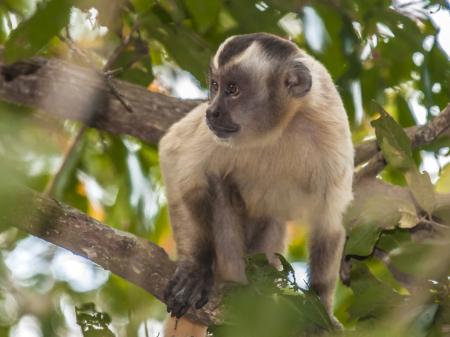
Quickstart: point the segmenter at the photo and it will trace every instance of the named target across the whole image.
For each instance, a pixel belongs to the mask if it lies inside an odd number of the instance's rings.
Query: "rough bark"
[[[0,64],[0,99],[22,105],[39,109],[53,116],[80,121],[90,126],[115,134],[127,134],[138,138],[148,143],[156,143],[168,127],[199,103],[199,100],[182,100],[149,91],[144,87],[138,86],[121,80],[110,80],[116,90],[132,108],[132,113],[121,103],[100,72],[55,59],[34,58],[30,60],[8,65]]]
[[[73,208],[53,199],[19,186],[9,186],[7,194],[3,189],[0,194],[0,222],[2,226],[6,225],[18,227],[26,232],[70,251],[77,255],[87,258],[104,268],[144,289],[163,302],[163,293],[167,283],[175,269],[175,263],[170,260],[166,252],[160,247],[153,243],[129,233],[117,230],[104,224]],[[191,319],[209,325],[218,321],[218,313],[214,309],[217,305],[217,299],[200,310],[192,311],[186,315]]]

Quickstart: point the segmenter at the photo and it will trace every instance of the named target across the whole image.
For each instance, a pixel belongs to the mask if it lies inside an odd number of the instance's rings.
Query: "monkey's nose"
[[[220,118],[220,110],[218,109],[210,110],[209,108],[206,112],[206,114],[208,118],[212,118],[217,119],[219,116]]]

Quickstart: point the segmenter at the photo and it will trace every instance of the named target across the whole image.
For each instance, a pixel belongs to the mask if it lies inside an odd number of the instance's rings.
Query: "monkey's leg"
[[[197,190],[190,193],[183,198],[182,202],[176,205],[169,204],[171,222],[174,230],[174,234],[177,245],[178,255],[179,259],[176,270],[165,291],[164,297],[167,304],[167,309],[173,316],[180,317],[191,307],[198,309],[206,304],[213,285],[212,263],[214,258],[212,235],[210,227],[211,217],[210,198],[207,190]]]
[[[320,214],[320,221],[316,216],[316,221],[312,223],[310,242],[310,282],[312,287],[317,293],[325,307],[335,327],[342,328],[341,324],[334,318],[333,311],[333,297],[340,266],[345,238],[345,231],[336,215],[332,216],[325,212]]]
[[[262,219],[254,219],[250,222],[251,224],[246,232],[247,244],[247,250],[249,254],[262,253],[266,254],[269,262],[278,268],[280,261],[275,255],[276,253],[283,254],[285,247],[285,240],[286,228],[285,224],[271,218],[264,218]]]
[[[238,189],[230,177],[222,179],[215,177],[210,177],[209,181],[213,196],[212,207],[212,226],[216,263],[216,271],[221,281],[227,281],[243,283],[247,282],[245,271],[245,263],[244,258],[246,253],[245,248],[245,242],[244,225],[246,221],[245,205],[242,199]]]

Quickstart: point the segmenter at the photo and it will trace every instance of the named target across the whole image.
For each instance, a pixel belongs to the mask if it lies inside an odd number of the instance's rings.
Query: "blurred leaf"
[[[381,117],[376,120],[371,122],[372,125],[375,129],[378,143],[382,150],[385,158],[389,164],[398,169],[407,169],[414,168],[415,164],[412,158],[411,142],[403,129],[396,123],[392,117],[388,115],[380,105],[380,111]]]
[[[372,225],[384,229],[392,229],[396,227],[401,218],[401,210],[408,210],[411,212],[416,209],[412,201],[398,196],[386,194],[384,189],[379,190],[374,189],[369,193],[360,193],[346,213],[344,217],[344,224],[348,230],[352,230],[356,227],[362,225]]]
[[[392,287],[392,289],[400,294],[404,295],[405,294],[409,294],[402,284],[394,277],[385,262],[377,257],[372,257],[364,261],[370,272],[376,279],[382,283]]]
[[[108,327],[111,322],[110,316],[106,313],[97,312],[94,303],[86,303],[79,307],[76,307],[75,310],[77,323],[81,328],[84,337],[90,337],[116,337]]]
[[[119,78],[132,83],[147,87],[153,80],[153,74],[140,69],[132,68],[134,69],[129,69],[123,72],[119,77]]]
[[[228,0],[224,2],[224,6],[238,23],[239,21],[239,33],[251,33],[264,31],[265,32],[282,35],[282,30],[278,27],[277,23],[281,16],[281,12],[271,7],[266,8],[264,11],[258,9],[255,4],[255,1]]]
[[[249,284],[244,286],[240,285],[229,289],[224,298],[225,316],[224,323],[213,328],[214,337],[292,337],[304,334],[308,335],[317,331],[329,331],[333,328],[323,305],[317,295],[312,290],[303,290],[293,285],[290,279],[292,275],[293,269],[285,259],[280,257],[284,270],[279,271],[268,263],[267,259],[263,253],[247,258],[247,272]]]
[[[428,336],[429,331],[435,319],[437,312],[439,308],[439,304],[435,303],[431,303],[433,304],[424,305],[421,312],[417,316],[412,323],[412,327],[410,329],[410,335],[416,337],[424,337]]]
[[[443,302],[438,309],[436,314],[435,319],[427,337],[441,337],[446,335],[442,334],[449,330],[448,329],[450,325],[450,307],[449,298],[447,295],[447,299],[443,301]]]
[[[389,286],[377,280],[369,271],[363,262],[357,261],[353,261],[352,265],[351,280],[351,287],[355,296],[354,301],[349,309],[350,315],[354,318],[373,318],[382,316],[385,313],[402,302],[402,297]]]
[[[372,224],[368,223],[369,224],[362,224],[354,228],[348,233],[349,237],[346,243],[345,250],[345,255],[367,256],[371,254],[381,232],[381,228]]]
[[[30,196],[24,191],[24,187],[19,184],[24,180],[22,175],[15,169],[11,162],[9,162],[4,158],[0,158],[2,161],[2,165],[0,165],[0,232],[13,226],[18,222],[22,221],[34,211],[32,208],[27,208],[28,213],[23,209],[23,205],[31,205]]]
[[[155,2],[154,0],[133,0],[129,1],[131,2],[139,14],[140,13],[144,13],[152,7],[150,6],[153,6]]]
[[[193,17],[199,31],[202,33],[206,32],[216,20],[221,6],[220,0],[210,0],[206,1],[200,0],[183,0],[183,1],[192,17]]]
[[[433,185],[431,181],[430,177],[427,172],[420,173],[414,170],[406,173],[406,177],[411,191],[415,199],[421,208],[427,212],[430,216],[432,214],[435,204],[435,194]]]
[[[408,103],[403,95],[399,94],[398,93],[395,97],[395,103],[398,114],[398,121],[399,125],[403,128],[409,127],[415,125],[415,120],[412,111],[409,107]]]
[[[2,6],[0,4],[0,43],[3,44],[4,44],[7,39],[8,35],[9,28],[7,24],[9,17],[8,18],[9,14],[8,11]]]
[[[12,32],[5,46],[5,60],[9,63],[32,56],[38,52],[42,48],[57,34],[68,24],[69,20],[70,11],[73,1],[71,0],[49,0],[51,1],[41,3],[34,14],[28,19],[20,23],[18,27]]]
[[[450,242],[405,242],[398,248],[391,251],[389,255],[392,263],[399,271],[423,279],[439,277],[443,270],[442,262],[448,261],[448,257],[450,246]],[[439,258],[435,256],[439,254]]]
[[[35,1],[31,0],[5,0],[5,3],[8,8],[13,11],[24,17],[30,15],[33,10],[35,6]]]
[[[409,231],[402,229],[396,229],[389,231],[384,231],[381,235],[379,240],[377,243],[377,247],[381,249],[386,252],[388,252],[399,247],[399,246],[405,242],[410,242],[411,238]]]
[[[203,83],[205,83],[207,66],[212,55],[211,45],[196,33],[193,29],[174,23],[168,13],[159,5],[152,6],[152,11],[145,14],[142,19],[142,27],[154,38],[163,44],[168,53],[172,56],[179,66],[193,73],[196,78]]]
[[[436,190],[436,192],[441,193],[450,193],[450,164],[447,164],[442,170],[439,177],[438,181],[437,181],[435,186]]]
[[[399,211],[401,215],[401,217],[399,223],[399,227],[402,228],[411,228],[415,227],[419,220],[415,209],[414,208],[410,209],[400,208]]]

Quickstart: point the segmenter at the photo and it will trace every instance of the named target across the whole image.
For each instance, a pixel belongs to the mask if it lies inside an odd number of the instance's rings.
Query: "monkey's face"
[[[308,69],[301,63],[297,61],[281,65],[267,63],[263,65],[259,63],[256,67],[253,63],[237,63],[222,69],[210,68],[210,92],[209,103],[206,114],[206,122],[210,130],[221,140],[234,146],[243,146],[251,144],[257,144],[262,139],[266,138],[275,132],[292,111],[293,104],[306,94],[311,86],[311,77]]]

